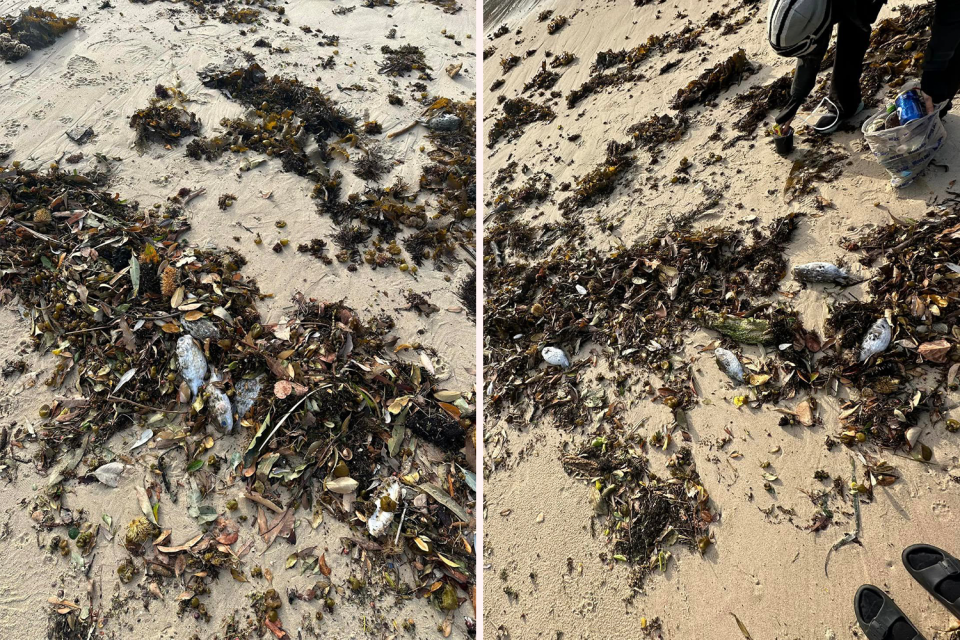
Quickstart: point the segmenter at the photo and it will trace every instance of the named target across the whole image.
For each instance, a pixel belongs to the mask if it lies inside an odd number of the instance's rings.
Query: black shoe
[[[846,114],[839,112],[832,112],[821,116],[813,126],[814,132],[824,135],[829,135],[836,131],[843,122],[859,114],[865,106],[862,100],[857,107],[852,113]],[[833,106],[833,101],[828,101],[829,105]]]

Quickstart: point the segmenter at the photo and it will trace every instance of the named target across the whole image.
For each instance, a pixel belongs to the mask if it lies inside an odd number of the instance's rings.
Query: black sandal
[[[906,548],[902,554],[902,560],[905,567],[912,577],[952,614],[960,619],[960,561],[948,553],[934,546],[925,544],[916,544]]]
[[[857,621],[868,640],[925,640],[919,632],[899,608],[883,591],[872,585],[862,585],[855,594],[854,605]]]

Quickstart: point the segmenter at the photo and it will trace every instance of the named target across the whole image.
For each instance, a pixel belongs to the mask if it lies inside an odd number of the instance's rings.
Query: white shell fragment
[[[368,531],[372,537],[378,537],[385,533],[394,519],[396,511],[399,507],[400,497],[400,486],[396,479],[390,478],[377,494],[377,506],[373,515],[368,519],[367,524]],[[383,502],[392,503],[393,510],[383,510]],[[390,500],[384,501],[385,496]]]
[[[739,383],[744,383],[744,370],[737,356],[731,351],[719,347],[714,350],[714,354],[719,368],[730,378]]]
[[[798,281],[806,283],[828,283],[843,284],[849,282],[850,276],[848,271],[828,262],[813,262],[800,265],[794,267],[793,272],[794,276]]]
[[[889,347],[892,335],[892,328],[885,318],[880,318],[870,328],[863,340],[859,360],[860,362],[864,362],[874,355],[881,353]]]
[[[560,366],[566,369],[571,366],[569,358],[563,350],[555,347],[544,347],[541,352],[543,358],[549,365],[556,366]]]
[[[227,433],[231,433],[234,425],[233,410],[230,400],[224,391],[215,385],[221,380],[216,371],[212,371],[210,377],[208,384],[209,388],[210,410],[218,422],[221,428]]]
[[[202,351],[191,336],[186,335],[179,338],[176,349],[179,369],[182,377],[188,383],[193,397],[197,395],[207,373],[207,363]]]

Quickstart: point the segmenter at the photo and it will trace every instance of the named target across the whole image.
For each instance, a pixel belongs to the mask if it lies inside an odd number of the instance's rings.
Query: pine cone
[[[161,292],[163,296],[168,298],[172,297],[177,287],[177,273],[176,269],[168,265],[163,271],[161,277]]]

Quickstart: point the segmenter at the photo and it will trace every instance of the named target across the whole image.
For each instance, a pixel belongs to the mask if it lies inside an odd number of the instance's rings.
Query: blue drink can
[[[918,90],[912,89],[897,96],[895,103],[901,126],[918,119],[925,115],[924,103]]]

